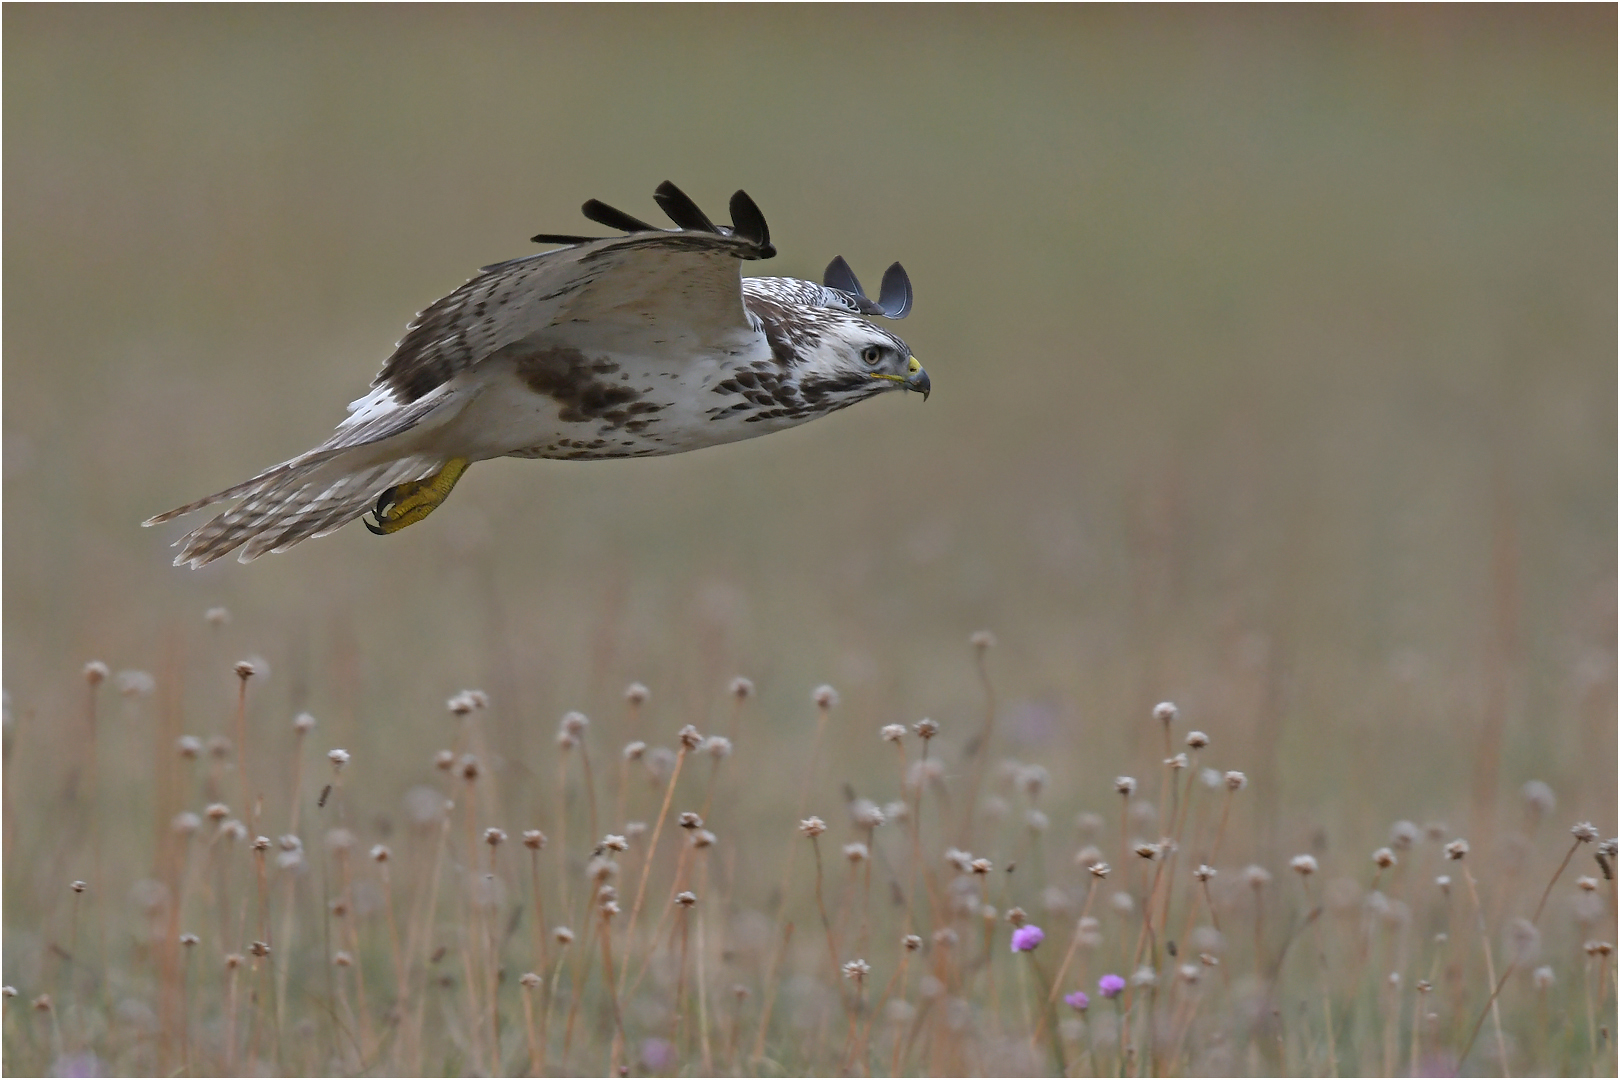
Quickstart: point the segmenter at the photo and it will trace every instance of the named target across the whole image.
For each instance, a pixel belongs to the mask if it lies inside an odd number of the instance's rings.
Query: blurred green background
[[[265,659],[251,718],[268,746],[299,708],[320,716],[319,744],[352,750],[354,796],[387,815],[449,737],[443,699],[466,685],[486,688],[507,769],[541,758],[564,708],[615,719],[625,682],[648,683],[651,739],[723,716],[725,680],[746,673],[761,687],[739,750],[739,807],[771,807],[809,742],[811,687],[830,681],[843,693],[826,806],[842,781],[893,788],[875,726],[933,715],[953,753],[982,716],[967,635],[992,628],[1005,754],[1048,763],[1061,808],[1105,804],[1112,774],[1158,766],[1149,708],[1167,697],[1257,784],[1255,844],[1371,848],[1394,817],[1517,814],[1505,793],[1533,776],[1554,784],[1564,816],[1608,818],[1615,794],[1616,224],[1615,11],[1611,8],[1171,8],[868,7],[7,7],[5,26],[4,676],[16,722],[12,807],[47,806],[82,746],[80,666],[91,658],[157,675],[156,697],[129,699],[103,736],[128,765],[107,798],[144,821],[170,731],[227,732],[239,656]],[[838,253],[869,279],[903,259],[918,299],[901,331],[934,378],[933,400],[888,398],[773,437],[656,461],[484,463],[429,521],[385,540],[355,528],[248,566],[170,567],[175,526],[141,530],[144,517],[238,480],[319,441],[366,386],[412,313],[543,230],[574,230],[588,196],[649,215],[653,187],[668,177],[714,213],[741,186],[762,206],[782,255],[746,271],[814,277]],[[52,847],[51,819],[24,814],[22,857]],[[217,604],[234,619],[216,631],[202,617]]]

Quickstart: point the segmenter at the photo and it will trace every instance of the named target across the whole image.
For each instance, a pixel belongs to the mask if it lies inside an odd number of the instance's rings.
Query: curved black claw
[[[365,527],[372,533],[379,536],[388,535],[388,531],[382,528],[367,517],[362,516],[360,520]]]

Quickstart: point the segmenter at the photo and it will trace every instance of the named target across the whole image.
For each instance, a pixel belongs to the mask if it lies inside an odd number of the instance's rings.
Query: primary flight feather
[[[241,500],[177,541],[176,565],[202,566],[240,547],[241,562],[328,533],[359,517],[373,533],[389,534],[420,520],[442,503],[469,464],[502,455],[580,460],[665,455],[748,438],[800,424],[891,389],[930,393],[929,378],[903,341],[866,317],[902,318],[912,305],[909,279],[898,262],[887,269],[876,301],[868,297],[842,257],[832,260],[821,284],[790,278],[742,278],[741,261],[774,257],[767,224],[754,202],[741,190],[730,199],[731,226],[717,226],[675,184],[664,182],[654,197],[677,228],[662,230],[594,199],[583,205],[586,218],[625,234],[606,238],[541,233],[534,241],[565,246],[490,266],[418,315],[363,397],[324,443],[239,484],[145,521],[152,526],[221,501]]]

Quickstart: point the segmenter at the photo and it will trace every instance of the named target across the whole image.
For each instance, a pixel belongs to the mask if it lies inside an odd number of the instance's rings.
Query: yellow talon
[[[390,488],[379,497],[374,511],[376,523],[363,519],[368,530],[379,535],[391,534],[423,519],[445,501],[461,476],[470,464],[470,459],[452,458],[435,474],[420,480],[403,483]]]

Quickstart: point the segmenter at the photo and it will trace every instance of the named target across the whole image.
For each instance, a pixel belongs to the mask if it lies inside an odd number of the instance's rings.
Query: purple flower
[[[641,1043],[640,1054],[642,1067],[648,1072],[659,1073],[671,1071],[676,1065],[676,1048],[668,1041],[658,1038],[648,1038]]]
[[[1084,1012],[1089,1006],[1089,996],[1083,991],[1078,990],[1064,996],[1064,1000],[1070,1007],[1080,1012]]]
[[[1107,999],[1112,999],[1118,996],[1126,987],[1126,980],[1119,975],[1110,973],[1100,977],[1098,985],[1102,996]]]
[[[1037,926],[1033,924],[1028,924],[1015,929],[1011,938],[1011,951],[1016,952],[1031,952],[1044,940],[1044,932]]]

